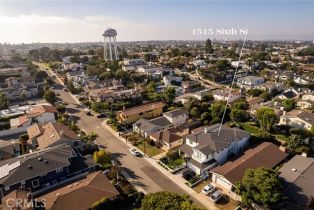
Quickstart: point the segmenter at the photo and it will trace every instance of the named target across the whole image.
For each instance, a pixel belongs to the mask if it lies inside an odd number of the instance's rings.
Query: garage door
[[[216,177],[216,183],[226,189],[229,190],[231,189],[231,184],[230,184],[223,179],[219,177]]]

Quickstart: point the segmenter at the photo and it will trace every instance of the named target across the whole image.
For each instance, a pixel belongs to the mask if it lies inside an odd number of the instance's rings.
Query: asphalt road
[[[94,116],[87,116],[84,112],[82,106],[78,105],[70,95],[68,92],[63,91],[63,86],[59,84],[54,85],[54,90],[57,94],[61,101],[67,104],[67,112],[72,115],[78,126],[83,129],[87,132],[95,132],[99,136],[96,141],[101,144],[117,158],[122,164],[123,169],[128,175],[133,185],[138,187],[144,191],[145,193],[149,193],[161,191],[166,191],[175,192],[181,194],[187,194],[180,186],[175,183],[162,173],[156,169],[148,162],[144,159],[140,157],[136,157],[132,156],[129,152],[129,147],[109,131],[101,126],[101,124],[104,119],[99,119]],[[192,200],[197,204],[201,206],[199,202],[191,197]]]

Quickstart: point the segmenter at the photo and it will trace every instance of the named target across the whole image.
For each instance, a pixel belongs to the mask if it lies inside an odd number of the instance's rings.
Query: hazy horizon
[[[97,42],[102,41],[102,32],[108,27],[114,28],[118,31],[117,41],[140,41],[159,40],[163,41],[170,40],[204,40],[208,38],[213,39],[243,39],[245,36],[235,35],[193,35],[193,29],[248,29],[248,40],[288,40],[292,41],[307,40],[314,40],[314,30],[312,20],[314,20],[314,1],[277,1],[273,2],[267,1],[199,1],[126,1],[90,1],[86,0],[76,1],[63,0],[55,1],[20,0],[6,1],[0,0],[0,43],[66,43]]]

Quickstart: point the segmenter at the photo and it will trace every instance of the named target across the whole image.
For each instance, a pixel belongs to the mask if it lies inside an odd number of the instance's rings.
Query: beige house
[[[154,103],[147,104],[140,106],[138,106],[133,108],[127,109],[120,111],[116,114],[117,119],[119,123],[125,125],[129,125],[133,123],[142,118],[147,119],[148,119],[160,116],[161,115],[163,111],[163,106],[164,108],[165,104],[161,102],[156,102]]]
[[[314,123],[314,113],[307,112],[296,110],[292,110],[291,112],[285,113],[280,117],[280,121],[279,124],[281,125],[285,125],[297,128],[302,128],[310,131]]]

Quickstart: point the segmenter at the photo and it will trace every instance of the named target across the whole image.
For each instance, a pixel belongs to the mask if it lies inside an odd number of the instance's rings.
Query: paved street
[[[180,186],[175,183],[162,173],[155,168],[148,162],[144,158],[132,156],[129,152],[129,147],[117,137],[109,131],[101,126],[101,124],[104,119],[99,119],[94,116],[87,116],[82,109],[81,105],[78,105],[68,92],[63,91],[63,86],[59,84],[61,82],[57,80],[58,84],[54,86],[54,90],[62,101],[67,104],[67,110],[74,118],[77,122],[77,125],[83,129],[88,132],[95,132],[99,136],[97,140],[100,144],[104,145],[109,152],[113,153],[113,155],[117,157],[122,164],[122,166],[127,173],[133,185],[144,192],[148,193],[166,190],[167,191],[175,192],[181,194],[187,194]],[[197,205],[201,205],[202,204],[192,197],[191,197]]]

